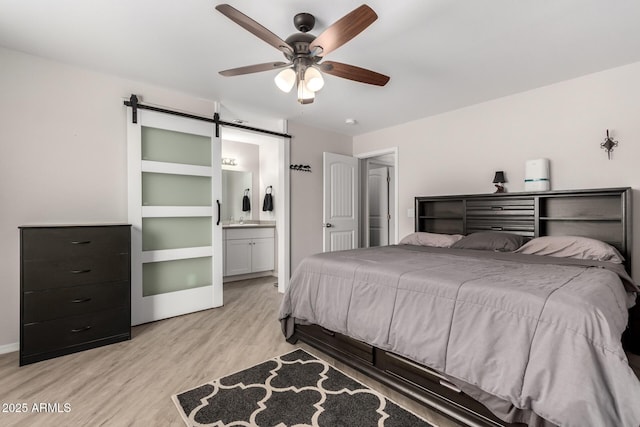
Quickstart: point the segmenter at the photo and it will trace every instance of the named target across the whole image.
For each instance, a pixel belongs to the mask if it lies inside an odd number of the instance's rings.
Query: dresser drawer
[[[22,355],[29,355],[68,348],[104,338],[130,333],[130,316],[128,308],[112,310],[79,316],[75,316],[44,322],[34,323],[23,325],[22,343]]]
[[[24,260],[54,259],[61,259],[73,257],[85,257],[103,254],[113,254],[130,253],[130,226],[105,226],[103,227],[67,227],[51,228],[39,227],[22,229],[22,256]]]
[[[509,216],[513,215],[518,216],[533,216],[534,214],[535,203],[533,198],[523,198],[521,199],[500,199],[478,200],[468,200],[467,202],[466,211],[467,217],[488,216]]]
[[[296,331],[300,334],[306,335],[317,341],[319,341],[335,349],[357,357],[370,364],[373,364],[373,346],[342,334],[331,331],[317,325],[295,325]]]
[[[492,231],[505,232],[524,235],[524,236],[533,237],[535,232],[535,223],[533,218],[529,219],[515,219],[511,218],[507,219],[503,218],[499,220],[487,218],[469,218],[467,221],[467,233],[470,233],[482,231]]]
[[[31,291],[23,293],[23,305],[24,309],[23,320],[24,324],[61,318],[71,316],[86,314],[119,308],[128,307],[130,295],[129,282],[118,282],[93,285],[88,285],[54,289],[41,291]]]
[[[129,280],[129,254],[110,254],[103,256],[83,257],[49,260],[24,260],[22,273],[23,285],[23,291],[41,290],[55,288],[67,287],[88,284]]]
[[[377,363],[384,367],[386,373],[407,382],[424,390],[430,394],[434,394],[443,398],[448,401],[464,405],[465,409],[485,419],[497,420],[493,414],[485,407],[480,403],[464,393],[444,376],[438,372],[432,369],[391,353],[381,350],[377,352],[378,359]],[[490,425],[503,425],[501,424],[493,423]]]

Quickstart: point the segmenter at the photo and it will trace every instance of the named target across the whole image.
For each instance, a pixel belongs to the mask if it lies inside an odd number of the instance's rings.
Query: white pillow
[[[465,236],[457,234],[453,235],[423,232],[415,232],[408,235],[401,240],[399,244],[404,244],[421,246],[442,247],[449,247]]]
[[[540,255],[590,260],[611,262],[621,264],[624,260],[623,256],[612,246],[599,240],[584,237],[570,236],[544,236],[533,239],[526,243],[518,249],[513,252],[518,253]]]

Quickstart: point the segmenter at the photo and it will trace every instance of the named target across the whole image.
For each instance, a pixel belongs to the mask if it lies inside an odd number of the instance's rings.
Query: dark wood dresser
[[[20,321],[20,366],[59,356],[125,340],[131,339],[130,268],[130,225],[76,225],[70,226],[20,226],[21,255],[20,260],[21,294]]]

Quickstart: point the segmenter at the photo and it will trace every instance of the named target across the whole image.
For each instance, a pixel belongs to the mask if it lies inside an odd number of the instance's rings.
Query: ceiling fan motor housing
[[[299,13],[294,16],[294,25],[296,29],[301,32],[305,33],[313,29],[315,22],[315,17],[308,13]]]
[[[313,35],[308,33],[294,33],[285,40],[294,50],[292,57],[285,53],[285,56],[291,59],[297,57],[301,55],[307,55],[310,53],[309,48],[310,43],[317,38]]]

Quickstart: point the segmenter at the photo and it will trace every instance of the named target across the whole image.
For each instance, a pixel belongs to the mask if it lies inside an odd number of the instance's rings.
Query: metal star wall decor
[[[609,161],[611,158],[611,153],[615,147],[619,146],[618,145],[618,141],[613,140],[609,135],[609,131],[607,128],[606,133],[606,138],[604,142],[600,144],[601,148],[605,149],[607,153]]]

